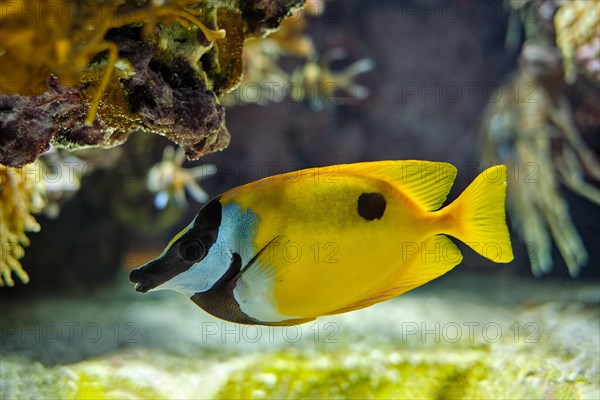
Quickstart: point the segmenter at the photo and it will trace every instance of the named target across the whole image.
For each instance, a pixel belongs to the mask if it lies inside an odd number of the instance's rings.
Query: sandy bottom
[[[75,297],[46,298],[3,304],[1,314],[0,398],[95,398],[327,398],[600,398],[600,289],[597,284],[452,273],[410,293],[360,311],[321,319],[295,327],[279,328],[236,325],[214,319],[177,292],[136,294],[124,276],[116,286]]]

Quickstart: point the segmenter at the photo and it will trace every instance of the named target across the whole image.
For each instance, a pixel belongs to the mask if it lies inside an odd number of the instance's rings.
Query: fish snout
[[[129,278],[130,282],[135,283],[135,290],[138,292],[145,293],[152,288],[152,282],[148,278],[144,272],[143,268],[138,268],[131,271]]]

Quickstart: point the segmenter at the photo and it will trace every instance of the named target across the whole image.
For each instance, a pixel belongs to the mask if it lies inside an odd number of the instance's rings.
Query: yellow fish
[[[318,317],[359,309],[400,295],[444,274],[462,261],[462,254],[446,234],[457,238],[485,257],[500,263],[511,262],[513,256],[508,230],[505,220],[506,168],[503,164],[492,167],[481,173],[454,202],[440,209],[456,177],[457,169],[449,163],[421,161],[377,161],[309,169],[273,176],[235,188],[210,201],[189,225],[173,238],[158,258],[131,272],[130,278],[139,292],[163,289],[173,289],[183,293],[211,315],[237,323],[271,325],[293,325],[310,321]]]

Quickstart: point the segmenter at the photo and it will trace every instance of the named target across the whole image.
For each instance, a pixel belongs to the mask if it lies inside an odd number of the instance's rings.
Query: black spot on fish
[[[383,215],[385,211],[386,207],[386,201],[384,197],[381,193],[364,193],[359,196],[358,201],[358,205],[357,209],[360,216],[369,221],[376,219],[380,219]]]

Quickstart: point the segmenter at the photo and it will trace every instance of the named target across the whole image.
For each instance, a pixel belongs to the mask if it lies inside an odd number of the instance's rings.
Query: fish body
[[[199,213],[192,223],[176,236],[158,258],[132,272],[130,278],[141,292],[156,289],[175,289],[185,294],[206,311],[220,318],[239,323],[273,325],[291,325],[306,322],[318,317],[359,309],[397,296],[442,275],[461,262],[463,256],[447,235],[457,238],[484,256],[498,262],[510,262],[513,257],[505,216],[506,166],[494,166],[485,171],[450,205],[440,208],[453,184],[457,171],[451,164],[425,161],[378,161],[309,169],[270,177],[232,189],[209,202]]]

